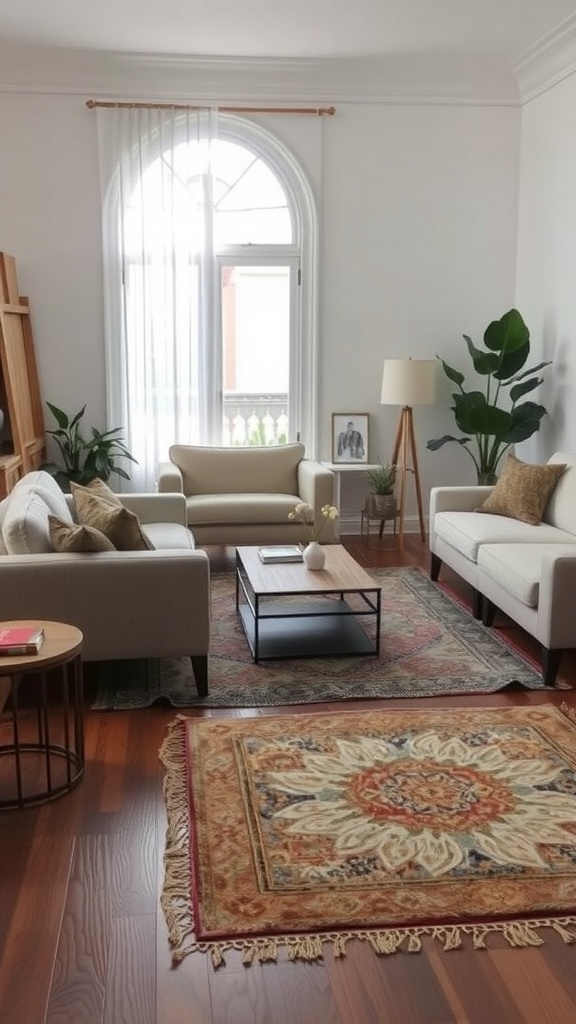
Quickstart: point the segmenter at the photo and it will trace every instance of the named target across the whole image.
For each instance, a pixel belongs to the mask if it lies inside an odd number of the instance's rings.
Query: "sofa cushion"
[[[563,530],[576,534],[576,456],[561,452],[557,452],[552,455],[548,462],[549,465],[566,464],[566,470],[560,478],[548,502],[543,516],[543,520]]]
[[[116,550],[113,544],[103,533],[91,526],[72,524],[63,521],[49,514],[48,518],[50,538],[54,551],[62,553],[97,552]]]
[[[548,501],[558,481],[567,467],[563,464],[536,465],[523,462],[513,455],[509,453],[500,477],[491,493],[480,507],[479,511],[511,517],[536,526],[541,522]]]
[[[472,562],[477,562],[479,549],[483,544],[508,543],[559,543],[574,544],[574,536],[544,523],[534,526],[511,518],[496,516],[479,512],[465,512],[439,512],[434,518],[434,530],[437,536]]]
[[[48,516],[52,512],[43,497],[32,487],[20,487],[16,486],[10,494],[3,522],[3,540],[8,554],[36,554],[47,553],[53,551],[49,533]]]
[[[82,525],[91,526],[105,534],[117,550],[148,550],[150,546],[142,531],[138,517],[120,503],[116,505],[111,503],[107,498],[103,498],[93,489],[72,483],[71,487],[78,521]]]
[[[193,536],[189,529],[181,524],[172,522],[142,523],[142,531],[146,538],[148,545],[151,549],[166,550],[174,549],[195,550],[195,545]]]
[[[188,522],[192,529],[196,525],[230,524],[232,512],[234,523],[244,523],[256,525],[271,524],[285,524],[290,527],[288,515],[301,500],[297,494],[245,493],[228,493],[224,494],[205,494],[186,498]]]
[[[270,493],[298,494],[298,484],[297,475],[298,465],[305,453],[304,445],[297,443],[262,447],[226,448],[174,445],[169,450],[170,459],[181,470],[185,495],[205,494]]]
[[[576,555],[576,543],[571,548],[562,544],[503,544],[483,545],[478,556],[478,568],[507,592],[528,607],[534,608],[538,607],[542,562],[546,554],[567,553]]]

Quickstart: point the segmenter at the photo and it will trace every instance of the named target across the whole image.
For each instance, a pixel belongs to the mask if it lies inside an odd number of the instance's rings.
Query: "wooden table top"
[[[272,563],[264,564],[259,557],[257,546],[243,546],[236,549],[247,574],[254,593],[259,595],[288,593],[295,594],[374,590],[378,589],[377,584],[361,566],[352,558],[342,545],[322,545],[327,557],[324,570],[309,570],[300,562]]]
[[[0,626],[4,628],[16,628],[34,626],[43,627],[45,632],[44,640],[37,654],[20,656],[0,656],[0,677],[34,670],[41,671],[64,662],[73,658],[81,651],[83,640],[83,633],[77,628],[68,624],[36,619],[1,621]]]

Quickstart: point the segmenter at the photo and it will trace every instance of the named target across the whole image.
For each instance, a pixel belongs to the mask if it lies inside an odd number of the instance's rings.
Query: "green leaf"
[[[525,377],[529,375],[537,374],[541,370],[545,367],[551,365],[552,363],[549,359],[548,361],[544,361],[533,367],[524,370],[521,374],[517,374],[514,381],[519,381]]]
[[[468,437],[457,438],[451,435],[444,435],[440,438],[427,440],[426,448],[432,451],[437,451],[447,443],[454,442],[460,445],[467,445],[472,439]]]
[[[510,390],[510,397],[513,402],[517,402],[519,398],[520,398],[532,391],[542,383],[543,379],[540,377],[532,377],[522,383],[515,384]]]
[[[511,425],[511,417],[509,413],[489,403],[484,395],[480,392],[471,392],[463,394],[453,394],[455,404],[453,409],[458,427],[467,434],[480,434],[489,436],[504,437]]]
[[[500,360],[498,356],[492,353],[487,353],[477,348],[469,337],[464,335],[465,340],[476,371],[479,375],[491,375],[496,372],[500,364]]]
[[[509,443],[518,443],[529,438],[538,430],[543,416],[547,414],[547,410],[541,405],[531,402],[526,402],[521,405],[514,408],[511,415],[511,421],[509,429],[503,440]]]
[[[524,350],[528,353],[530,335],[527,327],[518,309],[512,308],[498,320],[491,322],[484,333],[484,345],[493,352],[508,353]]]
[[[441,360],[444,372],[447,377],[454,383],[458,386],[461,386],[464,381],[464,374],[456,369],[451,367],[445,361]]]
[[[58,425],[61,430],[67,430],[69,426],[69,420],[67,414],[54,405],[46,401],[47,406],[54,417]]]

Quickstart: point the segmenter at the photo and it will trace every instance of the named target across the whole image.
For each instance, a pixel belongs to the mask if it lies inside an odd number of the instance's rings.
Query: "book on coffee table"
[[[259,548],[258,553],[260,558],[263,563],[298,562],[303,561],[302,550],[298,545],[282,545],[280,546],[271,546]]]
[[[43,627],[34,626],[30,627],[4,627],[0,626],[0,656],[14,657],[37,654],[44,640],[44,631]]]

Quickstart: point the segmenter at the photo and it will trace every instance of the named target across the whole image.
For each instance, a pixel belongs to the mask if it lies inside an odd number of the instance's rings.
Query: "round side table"
[[[0,623],[4,627],[43,626],[45,637],[38,654],[14,657],[0,656],[0,677],[11,677],[8,695],[13,741],[1,745],[0,810],[27,807],[49,801],[71,790],[80,780],[84,771],[83,698],[83,680],[81,655],[83,636],[80,630],[68,624],[39,620],[16,620]],[[12,757],[14,768],[14,786],[9,796],[5,796],[8,778],[3,759]],[[29,680],[30,699],[26,702],[19,701],[19,692],[24,676],[38,674],[38,680]]]

